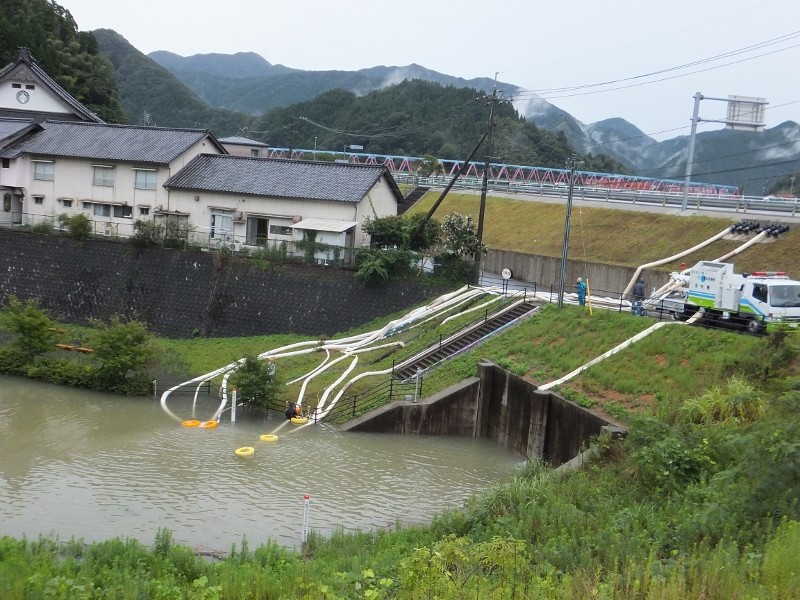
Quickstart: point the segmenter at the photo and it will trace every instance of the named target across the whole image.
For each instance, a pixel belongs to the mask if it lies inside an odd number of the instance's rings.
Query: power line
[[[794,39],[800,36],[800,31],[796,31],[775,38],[702,59],[646,73],[623,78],[590,84],[538,90],[524,90],[538,95],[581,90],[609,85],[651,77],[720,60]],[[772,52],[743,59],[748,60],[793,48],[800,44],[796,44],[785,48],[779,49]],[[692,72],[687,74],[692,74],[706,70]]]

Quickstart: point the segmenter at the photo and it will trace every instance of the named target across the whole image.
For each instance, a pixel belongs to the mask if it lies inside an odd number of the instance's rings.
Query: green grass
[[[570,236],[571,258],[614,265],[636,266],[667,257],[694,246],[718,233],[738,220],[750,219],[751,215],[744,214],[723,218],[699,216],[679,216],[647,212],[581,206],[573,208]],[[491,196],[487,198],[483,241],[491,248],[552,257],[561,257],[565,216],[565,203],[529,201]],[[758,270],[784,270],[796,279],[800,278],[800,230],[794,228],[779,238],[755,245],[729,260],[735,264],[738,272]],[[479,209],[479,194],[450,192],[437,210],[435,217],[440,220],[449,213],[458,212],[471,215],[477,220]],[[743,240],[722,240],[661,268],[674,271],[682,261],[690,265],[700,261],[721,256],[740,246]],[[409,214],[428,211],[440,194],[431,190],[409,210]]]

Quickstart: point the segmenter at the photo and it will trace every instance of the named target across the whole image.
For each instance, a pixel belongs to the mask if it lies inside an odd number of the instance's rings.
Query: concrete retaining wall
[[[597,435],[610,423],[585,409],[549,391],[541,392],[532,384],[489,362],[481,361],[478,366],[479,376],[467,379],[429,398],[416,402],[402,401],[394,402],[360,417],[342,426],[345,431],[363,431],[404,434],[454,435],[492,438],[505,447],[526,458],[540,458],[553,466],[558,466],[571,460],[585,448],[590,438]]]
[[[483,270],[493,273],[501,273],[503,268],[511,268],[514,279],[536,283],[538,287],[557,290],[560,278],[561,258],[543,256],[500,250],[490,250],[483,260]],[[566,290],[571,291],[578,276],[588,278],[593,292],[615,295],[621,294],[635,273],[635,268],[587,262],[580,260],[569,260],[566,272]],[[668,281],[668,273],[649,269],[643,272],[646,290],[658,289]]]
[[[251,259],[233,257],[221,264],[208,252],[149,249],[138,252],[128,244],[105,241],[89,241],[79,244],[68,238],[0,230],[0,299],[11,293],[22,299],[36,298],[61,321],[84,324],[91,318],[106,320],[115,314],[142,319],[155,333],[175,337],[187,337],[197,334],[213,337],[295,333],[313,336],[329,336],[441,295],[445,287],[422,285],[413,281],[393,281],[385,285],[365,286],[353,272],[313,265],[276,265],[262,270]]]

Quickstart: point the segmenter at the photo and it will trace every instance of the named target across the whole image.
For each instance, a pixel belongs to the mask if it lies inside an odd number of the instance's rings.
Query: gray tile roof
[[[229,137],[221,138],[220,137],[218,141],[223,144],[242,145],[262,147],[269,147],[268,144],[241,136],[231,136]]]
[[[3,150],[0,154],[3,158],[15,158],[23,154],[56,157],[70,157],[95,160],[163,164],[168,164],[198,141],[210,135],[207,130],[185,129],[175,129],[76,122],[47,121],[42,123],[43,131],[38,132]],[[212,142],[220,148],[215,138],[211,135]]]
[[[0,118],[0,142],[11,136],[12,136],[31,126],[33,122],[31,119],[4,119]]]
[[[359,165],[335,163],[203,154],[196,157],[184,168],[165,182],[164,187],[171,189],[180,189],[288,198],[296,198],[351,202],[359,202],[385,172],[393,180],[384,167],[379,165]]]

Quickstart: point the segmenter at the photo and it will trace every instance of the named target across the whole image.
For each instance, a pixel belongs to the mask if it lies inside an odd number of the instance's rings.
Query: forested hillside
[[[369,153],[422,156],[428,154],[441,158],[464,159],[487,130],[490,98],[485,94],[469,88],[460,88],[414,79],[360,97],[344,90],[333,90],[320,95],[313,100],[270,111],[254,123],[255,130],[249,135],[277,147],[312,148],[316,147],[337,151],[343,150],[345,145],[361,145]],[[488,141],[477,157],[482,158],[489,150],[492,162],[563,167],[573,151],[564,135],[540,129],[520,116],[509,103],[498,103],[495,110],[494,147],[490,151]],[[584,168],[621,170],[621,165],[605,157],[593,157],[583,156]]]
[[[60,85],[102,119],[112,123],[126,122],[126,117],[117,96],[117,86],[112,69],[100,52],[95,37],[89,32],[79,32],[77,24],[68,11],[51,0],[3,0],[0,12],[0,65],[6,65],[15,59],[21,46],[29,48],[38,64]]]
[[[111,30],[100,29],[92,32],[104,56],[110,61],[119,84],[120,99],[129,116],[129,123],[169,127],[207,128],[219,137],[238,134],[250,125],[252,117],[222,109],[212,108],[167,71],[131,45],[122,36]]]

